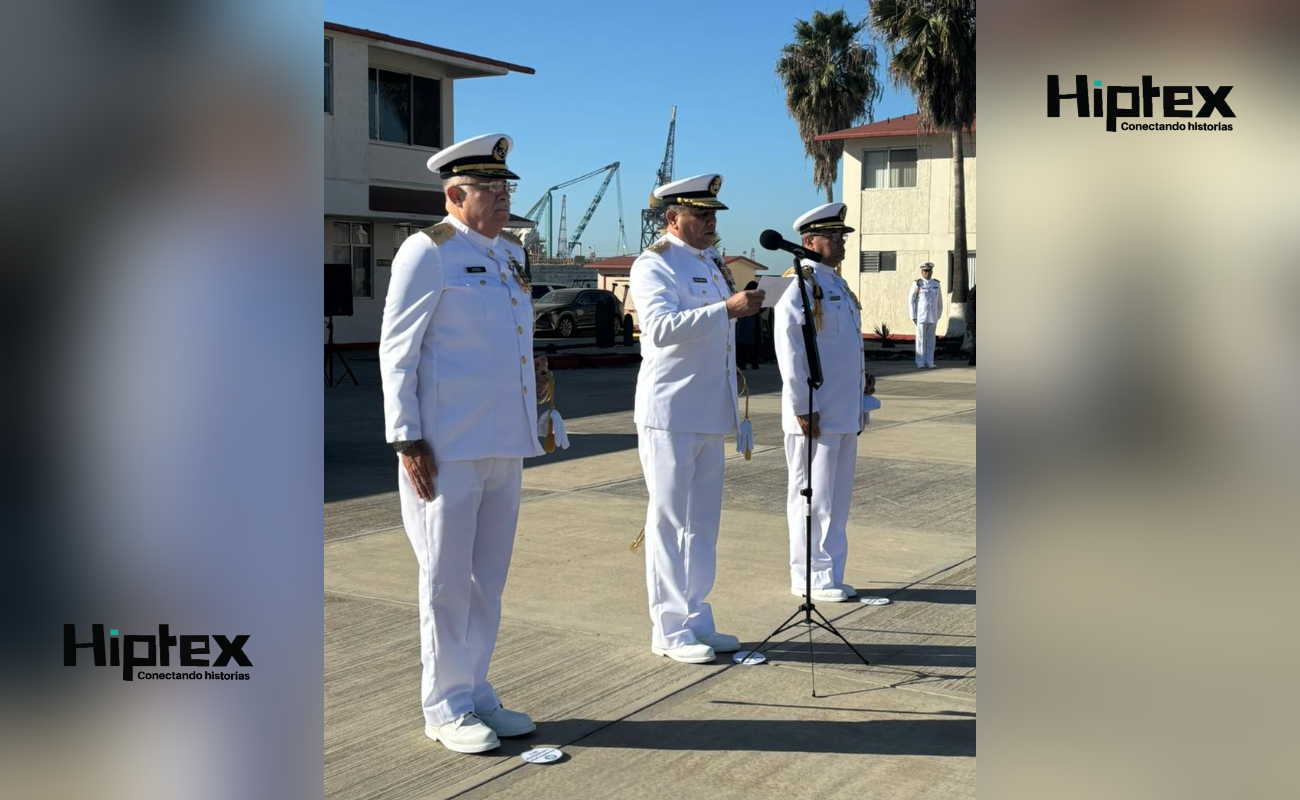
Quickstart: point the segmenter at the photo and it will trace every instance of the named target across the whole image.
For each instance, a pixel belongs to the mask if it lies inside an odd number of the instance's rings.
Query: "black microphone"
[[[801,246],[786,240],[776,231],[771,229],[761,232],[759,239],[761,246],[769,250],[782,250],[790,253],[798,257],[813,260],[819,260],[819,254],[810,252]]]

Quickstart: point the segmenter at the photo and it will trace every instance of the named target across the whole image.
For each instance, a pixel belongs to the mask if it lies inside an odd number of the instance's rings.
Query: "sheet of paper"
[[[760,276],[758,280],[758,288],[766,293],[762,307],[767,308],[774,307],[777,301],[782,297],[790,283],[796,279],[792,276],[788,278],[777,276]]]

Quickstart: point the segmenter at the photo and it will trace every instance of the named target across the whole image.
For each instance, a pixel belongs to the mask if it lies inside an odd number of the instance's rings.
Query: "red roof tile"
[[[814,137],[818,141],[881,137],[892,136],[904,136],[917,135],[919,131],[919,116],[914,113],[852,128],[833,132]],[[976,127],[972,125],[972,133]]]

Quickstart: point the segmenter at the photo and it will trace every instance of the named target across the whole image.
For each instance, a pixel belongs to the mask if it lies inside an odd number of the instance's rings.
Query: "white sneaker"
[[[835,587],[844,592],[847,598],[852,598],[857,596],[857,590],[853,586],[839,582]]]
[[[846,601],[849,597],[844,591],[838,588],[832,588],[828,589],[813,589],[811,598],[813,602],[826,602],[833,603]],[[791,594],[796,597],[804,598],[804,591],[802,588],[796,589],[792,588]]]
[[[697,641],[712,648],[715,653],[725,653],[738,651],[740,647],[740,643],[737,637],[730,635],[716,632],[712,634],[696,635]]]
[[[449,723],[442,725],[425,724],[425,736],[440,743],[449,750],[460,753],[479,753],[494,749],[500,746],[497,734],[473,713],[468,713]]]
[[[695,664],[710,663],[715,660],[715,650],[706,644],[695,643],[683,645],[673,648],[659,648],[652,645],[651,650],[654,654],[668,657],[679,662]]]
[[[499,705],[496,709],[479,715],[480,719],[500,737],[509,737],[520,736],[536,731],[536,726],[526,713],[506,709]]]

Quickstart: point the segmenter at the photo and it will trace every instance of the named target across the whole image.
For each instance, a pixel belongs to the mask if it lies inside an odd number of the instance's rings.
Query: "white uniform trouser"
[[[936,323],[924,323],[918,322],[916,326],[915,352],[917,366],[934,366]]]
[[[830,589],[843,582],[848,549],[846,526],[851,503],[857,452],[857,436],[853,434],[822,434],[813,443],[812,486],[812,540],[811,564],[813,589]],[[789,473],[787,497],[787,512],[790,546],[791,585],[801,593],[805,588],[806,535],[805,524],[806,500],[800,493],[806,487],[807,437],[788,433],[785,437],[785,450]]]
[[[703,602],[713,587],[716,571],[716,547],[720,522],[724,469],[724,437],[720,434],[702,434],[638,427],[639,452],[649,496],[645,533],[646,573],[653,646],[666,649],[694,643],[698,635],[716,632],[710,604]]]
[[[487,458],[474,460],[437,462],[437,475],[432,478],[435,499],[427,504],[419,498],[399,463],[399,487],[404,525],[419,565],[418,590],[422,671],[421,698],[426,723],[438,725],[450,722],[467,713],[492,711],[501,702],[486,678],[501,619],[501,598],[512,553],[520,501],[522,458]]]

